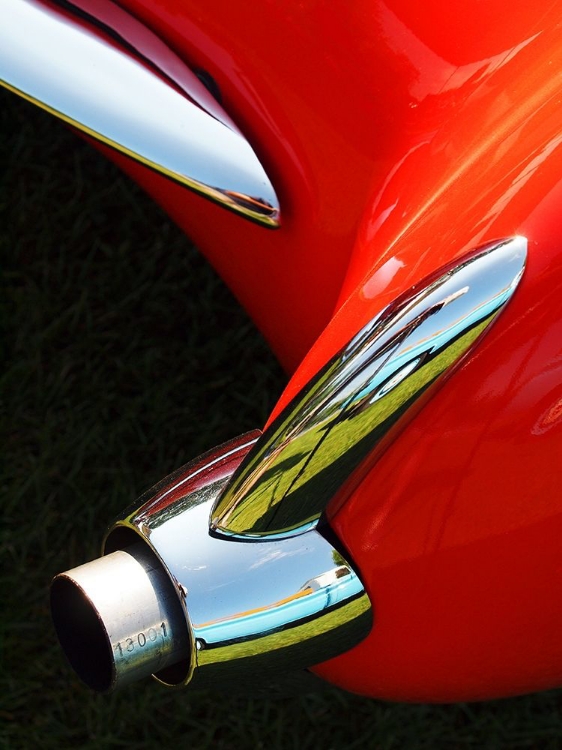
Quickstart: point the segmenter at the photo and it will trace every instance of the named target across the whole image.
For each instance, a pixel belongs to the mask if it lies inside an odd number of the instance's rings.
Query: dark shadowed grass
[[[46,115],[0,92],[0,237],[3,273],[0,300],[2,339],[1,403],[5,451],[2,466],[1,579],[0,747],[5,748],[233,748],[333,749],[562,748],[559,692],[483,704],[438,707],[384,704],[331,690],[319,695],[276,699],[169,691],[149,681],[111,696],[95,696],[79,683],[63,660],[49,620],[47,588],[53,574],[96,556],[104,527],[118,511],[159,478],[207,448],[263,422],[285,380],[267,348],[223,285],[161,212],[110,165]]]

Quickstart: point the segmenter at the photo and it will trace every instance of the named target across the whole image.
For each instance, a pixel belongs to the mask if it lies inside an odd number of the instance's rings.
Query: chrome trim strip
[[[328,503],[335,497],[341,503],[354,487],[355,473],[366,461],[370,467],[388,442],[391,432],[422,405],[421,397],[433,383],[441,380],[482,335],[510,299],[523,273],[528,243],[522,236],[490,244],[422,288],[415,288],[404,298],[386,309],[358,333],[291,402],[261,437],[238,470],[213,510],[212,527],[215,533],[244,538],[278,538],[302,533],[315,526]]]
[[[92,137],[231,210],[264,226],[275,228],[280,224],[279,203],[273,187],[250,144],[186,65],[149,30],[109,0],[98,0],[95,7],[102,16],[126,16],[126,27],[136,30],[146,49],[157,50],[160,61],[149,62],[149,53],[136,55],[130,44],[121,43],[84,21],[82,9],[76,7],[75,16],[68,11],[81,3],[64,2],[65,13],[37,0],[1,0],[0,5],[0,84],[74,126]]]

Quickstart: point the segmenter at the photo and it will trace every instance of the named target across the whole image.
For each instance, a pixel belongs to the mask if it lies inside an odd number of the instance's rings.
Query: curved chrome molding
[[[317,375],[293,400],[272,424],[256,444],[217,503],[212,515],[212,527],[216,533],[247,538],[284,537],[302,533],[315,526],[328,503],[335,497],[341,503],[354,487],[355,472],[367,461],[370,467],[388,441],[390,430],[417,411],[423,402],[420,397],[457,363],[495,319],[512,295],[524,271],[527,243],[523,236],[490,244],[422,288],[414,288],[408,295],[389,307],[360,331]]]
[[[65,0],[60,11],[39,0],[3,0],[0,4],[0,84],[41,107],[91,136],[225,207],[265,226],[274,228],[279,225],[279,203],[272,185],[249,143],[185,64],[149,30],[109,0],[99,0],[94,4]],[[128,38],[108,25],[108,20],[119,27]],[[136,50],[130,40],[135,39]]]
[[[210,509],[261,432],[236,439],[179,470],[140,498],[140,505],[126,512],[111,528],[104,545],[107,556],[57,577],[52,586],[53,613],[60,640],[78,674],[92,687],[105,690],[153,671],[158,680],[169,685],[184,685],[190,682],[196,687],[269,683],[348,650],[366,636],[372,627],[371,605],[359,578],[344,557],[316,531],[296,538],[260,543],[218,538],[209,533]],[[142,547],[148,545],[159,560],[160,574],[152,573],[152,589],[138,562],[140,583],[131,595],[130,571],[135,565],[127,558],[128,569],[121,569],[123,558],[142,557]],[[183,633],[165,595],[165,586],[158,576],[165,570],[184,614]],[[86,614],[73,615],[66,588],[61,589],[61,580],[79,585],[78,597]],[[97,623],[93,634],[83,638],[79,618]],[[68,630],[79,634],[81,649],[69,647]],[[102,653],[94,660],[89,653],[93,642]],[[111,578],[111,604],[103,583]],[[175,643],[165,647],[173,626]]]

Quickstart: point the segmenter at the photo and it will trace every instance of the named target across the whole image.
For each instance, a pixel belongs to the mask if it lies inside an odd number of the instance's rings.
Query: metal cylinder
[[[167,573],[148,546],[141,542],[65,572],[55,577],[51,590],[51,608],[57,635],[69,661],[80,678],[93,689],[104,692],[159,672],[170,666],[188,658],[190,650],[188,628],[177,594]]]
[[[105,540],[105,557],[59,575],[52,584],[52,612],[59,638],[72,666],[87,684],[99,691],[106,691],[151,674],[164,684],[251,690],[275,683],[294,684],[291,675],[346,651],[367,635],[373,623],[371,603],[357,574],[336,548],[315,529],[296,538],[247,542],[214,535],[209,528],[210,513],[217,499],[258,436],[254,434],[239,437],[179,469],[148,492],[111,527]]]

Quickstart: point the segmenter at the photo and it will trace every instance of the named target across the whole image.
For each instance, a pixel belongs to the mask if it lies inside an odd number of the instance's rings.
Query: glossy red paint
[[[489,240],[521,234],[529,239],[529,265],[519,291],[488,336],[396,440],[343,508],[331,513],[331,523],[361,571],[375,607],[376,623],[371,636],[351,652],[315,669],[321,676],[351,690],[383,698],[444,701],[486,698],[562,685],[562,561],[560,557],[562,506],[560,455],[562,436],[561,207],[562,142],[560,119],[562,54],[559,38],[562,4],[513,4],[506,16],[504,1],[458,3],[364,0],[340,5],[314,0],[292,4],[277,0],[256,4],[187,0],[128,0],[124,3],[168,41],[194,68],[204,68],[218,81],[227,111],[245,132],[269,172],[281,200],[283,225],[276,233],[255,227],[133,164],[127,167],[195,239],[256,320],[290,371],[322,334],[295,373],[276,411],[364,324],[396,296],[440,267]]]
[[[282,228],[277,232],[266,232],[229,216],[175,186],[131,165],[130,170],[193,238],[251,314],[288,370],[293,371],[333,313],[376,173],[386,174],[394,161],[402,135],[395,124],[410,113],[401,91],[394,98],[388,76],[394,77],[394,60],[385,60],[386,50],[378,50],[377,4],[360,2],[349,15],[327,13],[324,3],[287,4],[278,0],[257,5],[227,2],[126,0],[121,2],[160,34],[194,69],[203,69],[212,75],[221,90],[224,106],[251,142],[274,183],[282,205]]]
[[[561,468],[558,458],[562,449],[562,324],[559,316],[562,287],[558,213],[562,192],[558,185],[523,225],[528,236],[536,237],[525,276],[515,297],[480,346],[393,443],[356,492],[331,521],[338,536],[351,549],[364,577],[376,611],[376,625],[368,641],[318,671],[348,689],[393,699],[428,701],[468,700],[527,692],[562,684],[562,645],[560,641],[562,566],[559,541],[562,530]]]

